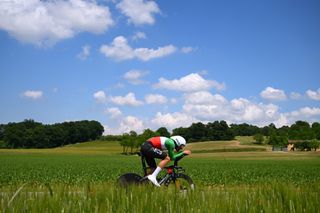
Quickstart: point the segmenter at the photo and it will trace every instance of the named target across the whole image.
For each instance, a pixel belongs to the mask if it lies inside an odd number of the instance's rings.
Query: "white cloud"
[[[95,98],[96,102],[101,103],[105,103],[107,101],[107,97],[104,91],[99,91],[95,93],[94,93],[93,97]]]
[[[185,95],[185,104],[183,105],[183,109],[185,113],[192,115],[197,118],[201,120],[206,119],[215,119],[224,116],[226,106],[227,106],[228,102],[224,97],[218,94],[213,95],[209,92],[205,91],[198,91],[200,92],[196,92]]]
[[[205,122],[215,120],[225,120],[231,123],[238,123],[244,122],[253,123],[257,125],[267,125],[272,122],[276,121],[280,118],[281,114],[278,110],[277,105],[271,104],[255,103],[246,99],[242,98],[230,100],[229,102],[226,98],[219,94],[212,94],[207,91],[200,91],[184,95],[185,101],[183,105],[183,113],[185,114],[192,115],[196,119]]]
[[[315,116],[319,116],[320,114],[320,108],[314,107],[313,108],[309,107],[303,107],[296,111],[291,112],[290,115],[291,116],[297,118],[303,118]]]
[[[240,99],[235,99],[231,100],[231,107],[235,110],[240,110],[244,109],[247,104],[250,103],[249,100],[242,98],[238,98]]]
[[[320,87],[317,91],[309,90],[306,91],[307,96],[311,99],[313,100],[320,101]]]
[[[137,58],[144,61],[148,61],[155,58],[160,58],[171,54],[175,52],[176,51],[176,47],[172,45],[166,45],[168,46],[159,47],[156,49],[142,48],[138,48],[134,50],[134,53]]]
[[[150,25],[154,24],[155,20],[154,18],[154,14],[159,13],[160,13],[160,10],[158,6],[154,1],[136,0],[122,0],[121,2],[116,5],[116,6],[121,12],[122,13],[128,17],[128,22],[137,25],[150,24]]]
[[[158,112],[155,117],[151,122],[154,125],[158,128],[159,127],[164,126],[170,129],[174,129],[174,128],[190,126],[192,123],[197,121],[195,118],[187,114],[179,112],[162,114],[161,112]]]
[[[122,114],[122,113],[119,108],[115,107],[111,107],[113,108],[109,108],[105,110],[105,113],[110,115],[112,119],[113,118],[118,118],[123,115]]]
[[[132,38],[133,42],[134,41],[141,39],[146,39],[147,38],[145,33],[141,32],[136,32]]]
[[[29,98],[35,100],[39,99],[43,96],[43,92],[38,90],[39,91],[32,90],[28,90],[26,91],[21,95],[24,97]]]
[[[125,60],[136,59],[134,58],[144,61],[148,61],[152,59],[157,58],[163,57],[171,54],[175,52],[176,51],[176,47],[172,45],[162,46],[164,47],[158,47],[157,49],[141,48],[137,48],[135,49],[128,45],[128,42],[126,38],[122,36],[118,36],[112,41],[111,45],[102,45],[100,49],[100,52],[104,54],[107,58],[111,58],[117,61],[121,61]]]
[[[301,98],[301,94],[296,92],[291,92],[290,94],[290,98],[294,100],[299,100]]]
[[[277,101],[286,100],[287,98],[285,92],[283,90],[275,89],[271,87],[268,87],[260,93],[260,96],[265,99]]]
[[[201,122],[205,123],[217,120],[224,120],[228,123],[247,123],[260,126],[261,127],[273,123],[278,127],[291,124],[298,120],[305,120],[309,122],[314,122],[319,120],[320,114],[320,108],[314,107],[307,107],[301,108],[295,111],[284,113],[279,111],[278,105],[270,104],[256,103],[244,98],[228,100],[222,96],[217,94],[210,94],[205,91],[185,95],[184,100],[185,102],[181,111],[172,112],[172,113],[157,112],[150,122],[146,124],[141,120],[133,116],[123,117],[121,111],[117,108],[111,108],[107,109],[106,113],[110,114],[112,118],[116,118],[116,123],[114,128],[108,128],[112,130],[112,134],[120,134],[131,131],[129,130],[141,131],[146,127],[156,129],[162,126],[164,126],[171,130],[180,127],[187,127],[196,122]],[[192,95],[195,96],[200,97],[199,100],[192,100]],[[208,100],[205,99],[207,96]]]
[[[267,125],[272,122],[278,119],[280,115],[278,106],[271,104],[255,103],[244,98],[240,98],[238,99],[234,99],[230,101],[231,105],[227,107],[228,115],[228,119],[231,121],[236,123],[241,122],[246,122],[251,123],[262,126],[263,125]]]
[[[104,131],[105,129],[104,135],[109,135],[107,134],[113,135],[117,135],[125,133],[129,133],[131,131],[135,131],[139,134],[142,133],[145,128],[144,123],[143,121],[136,117],[132,116],[128,116],[123,118],[122,119],[115,127],[111,127],[107,125],[104,125]]]
[[[264,114],[262,107],[257,105],[251,104],[247,106],[246,107],[243,112],[242,117],[243,120],[248,121],[256,121],[262,118]]]
[[[89,57],[90,53],[90,48],[92,48],[88,45],[86,45],[82,47],[82,51],[78,54],[78,58],[83,59],[81,60],[85,60]]]
[[[191,115],[197,120],[204,122],[215,120],[225,120],[229,123],[247,123],[262,126],[268,125],[273,122],[278,127],[291,124],[298,120],[305,120],[311,122],[319,121],[320,112],[320,108],[316,107],[306,107],[290,112],[280,112],[278,105],[272,104],[256,103],[245,98],[233,99],[229,101],[222,96],[218,95],[213,95],[208,92],[202,92],[202,91],[185,95],[185,101],[183,108],[182,114]]]
[[[187,54],[193,51],[195,49],[191,47],[182,47],[181,50],[183,53]]]
[[[116,104],[119,105],[124,105],[135,106],[139,106],[143,104],[143,102],[142,101],[138,101],[135,96],[134,93],[129,93],[125,96],[119,96],[111,97],[111,101]]]
[[[101,53],[105,54],[106,58],[107,57],[113,58],[118,61],[126,60],[134,58],[134,52],[132,48],[127,44],[127,40],[126,38],[122,36],[119,36],[115,38],[110,46],[106,45],[102,45],[100,49]]]
[[[137,70],[131,70],[127,72],[126,72],[123,77],[130,83],[136,85],[142,84],[145,83],[141,78],[147,74],[148,73],[147,71]]]
[[[212,88],[214,88],[218,90],[222,90],[225,89],[225,85],[213,80],[207,80],[205,79],[200,75],[196,73],[192,73],[188,75],[181,78],[180,79],[168,80],[164,78],[160,78],[158,83],[154,85],[155,88],[159,88],[187,92],[192,92],[197,91],[208,90]]]
[[[109,27],[113,25],[113,21],[108,7],[98,5],[95,1],[73,0],[68,1],[60,0],[52,1],[30,0],[9,0],[7,1],[0,1],[0,28],[6,31],[13,37],[22,42],[35,44],[41,46],[45,46],[52,45],[57,42],[64,39],[71,38],[78,33],[85,32],[96,33],[96,34],[105,32]]]
[[[163,104],[167,103],[168,99],[164,96],[159,94],[149,94],[145,96],[145,100],[147,104]]]
[[[144,128],[144,124],[143,121],[133,116],[127,116],[120,124],[120,131],[123,132],[130,132],[132,130],[138,132],[136,133],[140,133],[142,132]]]
[[[306,121],[310,123],[315,122],[319,122],[320,116],[320,108],[316,107],[304,107],[290,112],[282,113],[279,118],[278,121],[283,121],[282,123],[278,123],[278,125],[277,126],[277,121],[274,122],[278,128],[279,127],[285,125],[290,125],[294,123],[298,120],[301,120]]]
[[[200,92],[189,93],[185,95],[185,103],[190,104],[214,104],[223,105],[228,102],[227,101],[223,96],[218,94],[212,95],[210,92],[206,91],[198,91]]]

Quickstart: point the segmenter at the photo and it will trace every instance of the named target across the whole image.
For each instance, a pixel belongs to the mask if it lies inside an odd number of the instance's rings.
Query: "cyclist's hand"
[[[188,155],[192,154],[191,153],[191,151],[190,150],[186,150],[182,152],[185,154]]]

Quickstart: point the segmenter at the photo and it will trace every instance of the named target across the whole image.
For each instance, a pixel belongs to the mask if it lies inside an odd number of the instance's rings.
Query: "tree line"
[[[171,135],[165,127],[162,127],[155,131],[147,129],[140,135],[133,131],[122,135],[112,135],[102,136],[101,140],[114,141],[120,141],[120,143],[123,148],[123,153],[133,153],[137,151],[142,143],[153,136],[162,136],[169,137],[172,135],[181,135],[189,142],[211,141],[232,140],[237,136],[253,136],[257,144],[267,144],[275,146],[286,146],[289,141],[295,141],[296,148],[300,150],[307,150],[316,149],[319,147],[320,133],[320,123],[316,122],[311,125],[307,122],[303,121],[298,121],[290,126],[284,126],[278,129],[272,122],[269,126],[260,127],[244,123],[242,124],[231,124],[230,126],[224,121],[214,121],[206,124],[200,123],[202,122],[194,123],[188,127],[180,127],[173,130]]]
[[[86,120],[80,121],[59,123],[51,125],[45,125],[39,122],[29,119],[22,122],[5,124],[0,125],[0,141],[2,141],[1,147],[12,148],[51,148],[56,147],[82,142],[94,140],[98,139],[103,134],[104,130],[103,126],[99,122],[95,121],[90,121]]]
[[[320,123],[316,122],[310,125],[307,121],[298,121],[290,126],[284,126],[277,128],[272,122],[269,126],[260,127],[244,123],[240,124],[233,124],[229,125],[224,121],[216,121],[205,124],[200,122],[194,123],[188,127],[180,127],[172,130],[172,134],[168,131],[166,127],[161,127],[155,131],[148,129],[144,130],[142,134],[138,134],[134,131],[120,135],[108,135],[102,136],[104,129],[102,125],[96,121],[83,121],[67,122],[50,125],[46,125],[32,120],[24,120],[23,122],[4,124],[0,124],[0,147],[17,148],[48,148],[89,141],[99,139],[103,141],[119,141],[123,149],[123,153],[133,153],[137,151],[142,143],[153,136],[162,136],[169,137],[172,135],[181,135],[189,142],[232,140],[237,136],[254,136],[255,141],[260,144],[264,143],[276,146],[285,146],[290,141],[295,141],[297,149],[304,150],[315,149],[320,139]]]

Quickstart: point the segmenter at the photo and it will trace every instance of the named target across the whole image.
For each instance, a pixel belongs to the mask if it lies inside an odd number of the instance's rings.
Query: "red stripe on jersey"
[[[148,141],[152,144],[152,146],[159,149],[163,149],[161,147],[161,138],[159,137],[154,137],[147,140]]]

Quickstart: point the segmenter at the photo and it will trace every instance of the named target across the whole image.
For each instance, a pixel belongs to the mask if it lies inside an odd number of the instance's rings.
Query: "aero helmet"
[[[181,136],[174,136],[170,137],[170,138],[175,141],[176,145],[179,146],[184,145],[185,147],[186,143],[186,140]]]

